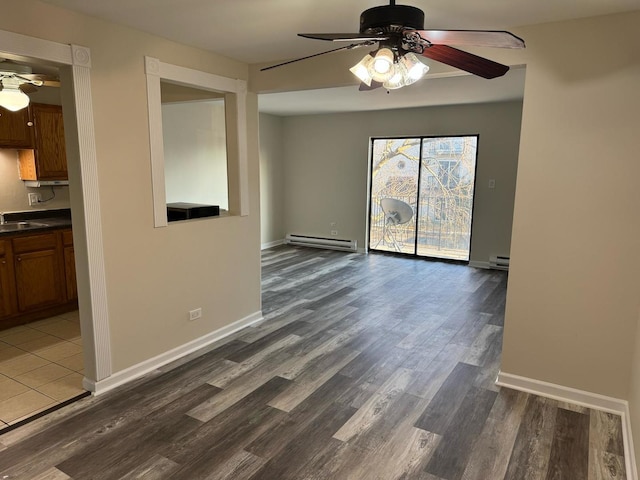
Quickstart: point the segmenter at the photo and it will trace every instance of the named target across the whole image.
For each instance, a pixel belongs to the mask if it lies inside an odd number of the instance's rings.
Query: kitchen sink
[[[0,225],[0,233],[22,231],[31,229],[47,227],[48,224],[38,222],[24,221],[14,222],[6,222]]]

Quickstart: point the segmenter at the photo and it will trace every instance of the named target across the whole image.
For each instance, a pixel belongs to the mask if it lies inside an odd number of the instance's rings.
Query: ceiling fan
[[[31,66],[12,62],[5,59],[0,59],[0,84],[2,88],[0,91],[0,106],[12,111],[17,111],[29,105],[29,98],[26,93],[32,93],[38,90],[38,87],[45,86],[59,87],[60,83],[58,78],[54,76],[45,74],[34,74]]]
[[[507,31],[483,30],[424,30],[424,12],[416,7],[395,4],[395,0],[390,0],[390,4],[367,9],[361,14],[359,33],[302,33],[297,35],[307,38],[336,42],[357,42],[328,51],[300,58],[261,69],[266,70],[328,53],[378,44],[378,49],[368,55],[350,70],[362,81],[361,90],[368,90],[382,86],[389,89],[398,88],[413,83],[427,72],[428,67],[418,60],[419,55],[448,65],[487,79],[495,78],[504,75],[510,67],[493,61],[455,48],[449,45],[512,48],[524,48],[525,44],[522,39]]]

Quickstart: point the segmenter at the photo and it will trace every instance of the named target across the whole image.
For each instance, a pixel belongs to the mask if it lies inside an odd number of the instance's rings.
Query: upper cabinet
[[[16,112],[12,112],[0,107],[0,148],[26,148],[30,149],[34,148],[33,122],[30,117],[29,109],[23,109]]]
[[[31,104],[30,108],[33,125],[33,135],[34,139],[33,150],[19,150],[20,177],[23,180],[67,180],[68,176],[63,122],[62,107],[57,105]]]

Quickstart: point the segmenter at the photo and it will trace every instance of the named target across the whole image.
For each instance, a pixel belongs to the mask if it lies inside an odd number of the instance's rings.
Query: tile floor
[[[84,392],[82,387],[83,369],[82,343],[81,339],[78,312],[76,311],[4,330],[0,330],[0,430],[12,425],[76,396]]]

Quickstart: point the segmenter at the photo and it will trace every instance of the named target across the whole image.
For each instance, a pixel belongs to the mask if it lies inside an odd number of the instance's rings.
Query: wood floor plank
[[[463,480],[484,480],[488,478],[504,479],[516,438],[528,399],[529,395],[519,391],[503,389],[498,394],[495,402],[478,440],[475,444],[466,467],[462,476]]]
[[[563,409],[558,409],[551,452],[546,480],[576,479],[575,480],[588,478],[589,423],[589,416]]]
[[[300,472],[304,469],[318,457],[326,453],[327,448],[335,448],[340,442],[331,438],[332,434],[353,415],[355,409],[347,405],[333,403],[296,436],[291,439],[279,453],[269,459],[267,463],[250,478],[254,480],[269,480],[278,479],[283,480],[305,478]]]
[[[555,429],[556,416],[558,410],[556,401],[531,395],[529,399],[520,425],[504,480],[519,480],[525,478],[533,480],[541,480],[546,478],[553,439],[553,433]]]
[[[32,479],[33,480],[72,480],[72,477],[70,477],[56,468],[52,468]]]
[[[178,464],[166,458],[159,455],[155,455],[145,462],[137,466],[132,470],[120,477],[123,480],[159,480],[165,478],[170,478],[174,471],[178,468]]]
[[[440,441],[425,469],[426,472],[450,480],[459,480],[462,476],[472,452],[471,446],[475,443],[483,428],[487,418],[495,402],[497,394],[494,392],[473,387],[465,396],[456,416],[443,433]]]
[[[608,479],[612,477],[618,479],[626,479],[626,475],[624,459],[624,450],[622,428],[622,424],[620,416],[615,415],[605,412],[593,410],[590,414],[589,437],[589,476],[588,480],[601,480]]]
[[[360,434],[371,427],[374,423],[382,418],[393,403],[394,398],[395,398],[407,389],[412,377],[412,371],[404,369],[398,369],[380,388],[369,401],[364,404],[351,419],[334,434],[333,438],[344,442],[348,441],[353,437]]]
[[[264,465],[265,460],[246,451],[242,450],[234,455],[217,468],[215,472],[207,476],[205,480],[226,480],[230,479],[237,480],[245,480],[250,478]]]
[[[473,380],[478,372],[479,368],[465,363],[458,363],[442,385],[425,410],[415,423],[415,427],[438,434],[444,434],[450,423],[457,414],[457,410],[464,400],[467,393],[471,387]]]

